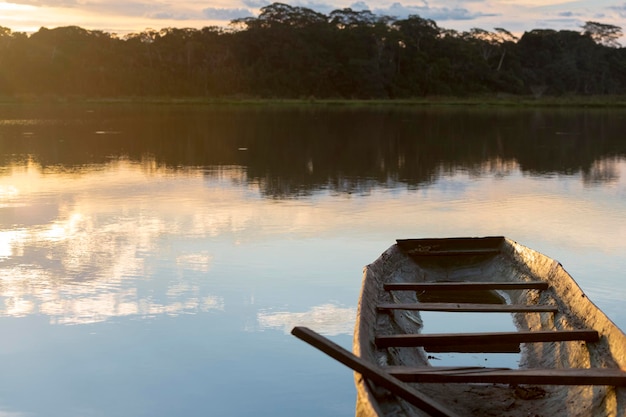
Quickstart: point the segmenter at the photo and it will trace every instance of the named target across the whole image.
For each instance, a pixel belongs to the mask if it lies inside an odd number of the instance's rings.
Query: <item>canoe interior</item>
[[[355,330],[353,350],[355,354],[379,366],[397,369],[433,369],[428,351],[482,351],[486,343],[462,342],[453,336],[449,345],[443,335],[436,343],[424,342],[418,337],[402,342],[411,346],[393,346],[397,335],[422,335],[423,326],[420,305],[446,304],[463,310],[467,306],[493,305],[484,311],[516,306],[548,306],[557,312],[518,311],[510,314],[512,322],[519,332],[547,332],[547,337],[557,341],[520,342],[522,336],[491,343],[494,352],[519,351],[519,368],[532,370],[532,380],[527,372],[521,376],[515,372],[491,372],[497,383],[411,383],[416,389],[466,416],[601,416],[626,416],[626,387],[607,385],[556,385],[560,381],[575,381],[575,377],[561,377],[558,370],[567,369],[568,375],[591,374],[585,381],[604,383],[598,368],[608,368],[619,377],[621,370],[626,370],[626,335],[590,301],[575,282],[557,261],[504,237],[480,238],[411,239],[399,240],[374,262],[365,268]],[[357,416],[395,415],[400,416],[426,416],[423,412],[354,374],[357,390]],[[538,381],[536,369],[544,369],[547,376],[553,373],[550,384],[521,386],[516,381]],[[589,331],[588,339],[568,336]],[[449,378],[461,381],[467,380],[455,374]],[[402,308],[378,308],[400,304]],[[485,311],[483,320],[489,320],[490,313]],[[427,380],[439,380],[436,373]],[[414,289],[401,289],[416,284]]]

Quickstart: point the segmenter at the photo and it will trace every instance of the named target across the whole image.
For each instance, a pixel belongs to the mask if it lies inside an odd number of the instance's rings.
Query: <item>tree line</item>
[[[30,35],[0,26],[0,96],[47,95],[104,97],[127,96],[250,97],[285,98],[408,98],[431,95],[467,95],[497,93],[519,95],[626,95],[626,50],[617,43],[622,34],[621,27],[589,21],[579,31],[542,29],[528,31],[518,38],[504,28],[496,28],[492,31],[477,28],[462,32],[439,27],[435,21],[414,15],[402,20],[347,8],[333,11],[328,15],[307,8],[274,3],[261,9],[259,16],[233,20],[228,28],[215,27],[150,29],[124,36],[72,26],[40,30]]]

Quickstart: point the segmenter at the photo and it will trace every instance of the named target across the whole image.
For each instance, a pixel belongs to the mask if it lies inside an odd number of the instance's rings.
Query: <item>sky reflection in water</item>
[[[575,177],[554,181],[509,173],[506,178],[469,176],[463,173],[443,177],[434,185],[413,193],[403,189],[377,189],[365,196],[334,197],[324,193],[302,200],[274,201],[260,198],[254,184],[238,185],[246,173],[240,168],[223,169],[217,174],[198,169],[179,171],[155,167],[151,162],[137,163],[121,160],[104,166],[88,167],[72,173],[49,171],[44,174],[36,163],[9,167],[1,178],[2,230],[0,234],[0,253],[4,303],[3,316],[46,315],[55,323],[85,323],[102,321],[115,316],[170,314],[224,309],[223,298],[206,291],[216,253],[210,250],[212,242],[237,247],[273,243],[282,239],[303,240],[328,236],[356,238],[360,235],[374,237],[396,232],[398,237],[405,237],[405,228],[420,230],[423,236],[466,234],[491,235],[515,228],[514,237],[532,231],[534,240],[542,239],[572,251],[590,247],[609,256],[623,253],[623,176],[600,192],[585,186]],[[273,267],[251,250],[235,268],[245,268],[243,262]],[[165,285],[154,287],[151,278],[164,268],[171,274]],[[623,175],[624,161],[613,161],[614,168]],[[142,284],[150,290],[142,296],[138,291]],[[266,323],[275,322],[262,315]]]
[[[341,184],[309,191],[295,198],[277,198],[266,192],[267,182],[241,165],[171,167],[147,156],[140,160],[112,156],[108,161],[77,166],[41,164],[30,158],[0,167],[0,318],[2,375],[0,379],[0,415],[15,416],[329,415],[353,415],[354,391],[350,372],[287,334],[293,325],[307,325],[349,348],[363,265],[372,261],[398,237],[505,235],[559,260],[598,305],[622,328],[626,328],[624,272],[626,263],[626,159],[618,157],[600,158],[585,173],[529,175],[514,159],[490,158],[469,168],[440,165],[432,181],[415,186],[394,179],[365,188],[354,188],[348,177],[345,187],[351,192],[339,192]]]

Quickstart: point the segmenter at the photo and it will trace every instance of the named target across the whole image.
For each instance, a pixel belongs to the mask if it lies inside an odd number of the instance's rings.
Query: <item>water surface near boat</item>
[[[507,235],[560,261],[589,295],[621,328],[626,327],[624,271],[626,267],[626,142],[623,136],[626,112],[609,110],[538,110],[375,108],[364,109],[152,106],[67,106],[0,108],[0,318],[2,374],[0,378],[0,413],[16,416],[124,416],[219,415],[330,416],[354,414],[354,391],[352,373],[307,348],[288,334],[293,325],[307,325],[350,348],[363,268],[399,237]]]

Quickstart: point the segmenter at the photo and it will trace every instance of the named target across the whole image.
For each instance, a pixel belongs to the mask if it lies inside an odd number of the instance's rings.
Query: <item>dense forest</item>
[[[0,27],[0,96],[48,95],[97,97],[142,96],[313,98],[408,98],[432,95],[512,94],[517,95],[626,95],[626,51],[617,41],[622,35],[621,27],[589,21],[579,31],[540,29],[525,32],[519,39],[502,27],[491,31],[477,28],[464,32],[441,28],[434,21],[416,16],[400,19],[349,9],[336,10],[327,15],[306,8],[274,3],[263,8],[258,16],[234,20],[228,29],[216,27],[150,30],[123,36],[74,26],[40,30],[30,35]]]

